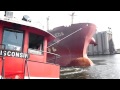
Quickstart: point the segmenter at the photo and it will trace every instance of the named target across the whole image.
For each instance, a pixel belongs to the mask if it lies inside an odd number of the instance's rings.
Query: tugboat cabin
[[[32,24],[32,22],[24,21],[23,20],[19,21],[18,21],[14,18],[5,17],[3,18],[4,19],[0,18],[0,74],[1,72],[0,78],[3,79],[28,79],[26,78],[35,79],[39,79],[44,78],[42,79],[51,78],[59,78],[59,72],[60,66],[53,63],[48,63],[46,62],[47,58],[47,46],[48,42],[56,38],[49,33]]]

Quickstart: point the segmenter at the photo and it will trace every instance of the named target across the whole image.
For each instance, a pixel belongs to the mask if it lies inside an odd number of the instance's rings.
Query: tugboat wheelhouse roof
[[[34,28],[36,28],[36,29],[44,31],[44,32],[46,35],[50,35],[50,40],[52,40],[56,38],[55,36],[48,32],[44,30],[43,30],[34,23],[30,22],[27,22],[22,20],[18,20],[14,18],[10,18],[4,17],[5,18],[0,18],[0,22],[1,21],[12,23],[22,25]],[[49,40],[48,39],[48,41],[49,41]]]

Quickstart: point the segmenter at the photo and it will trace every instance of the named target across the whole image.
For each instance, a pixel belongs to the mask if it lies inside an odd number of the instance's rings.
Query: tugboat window
[[[34,54],[40,55],[44,53],[42,52],[43,50],[43,45],[44,37],[43,36],[31,33],[29,35],[29,47],[28,52]]]
[[[23,31],[16,30],[12,29],[5,28],[4,31],[2,44],[5,44],[6,45],[6,49],[9,50],[22,51],[23,39]]]

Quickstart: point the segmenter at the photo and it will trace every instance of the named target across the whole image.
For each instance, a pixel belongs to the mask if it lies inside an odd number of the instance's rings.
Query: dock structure
[[[114,41],[113,43],[112,32],[110,31],[103,31],[101,32],[97,32],[94,36],[95,39],[97,44],[99,45],[96,46],[89,44],[88,49],[88,53],[86,54],[91,55],[93,55],[91,56],[96,55],[105,55],[114,54],[115,52]]]

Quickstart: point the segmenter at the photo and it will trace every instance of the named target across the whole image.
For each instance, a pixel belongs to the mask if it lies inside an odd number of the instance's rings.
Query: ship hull
[[[63,27],[50,31],[53,35],[59,35],[55,41],[54,42],[49,43],[48,50],[50,51],[58,54],[62,56],[56,61],[54,61],[54,57],[52,55],[48,55],[48,62],[53,62],[53,61],[58,64],[62,66],[89,66],[93,65],[93,62],[88,58],[87,53],[87,49],[89,44],[92,43],[92,45],[94,41],[90,41],[92,40],[92,36],[93,36],[96,30],[96,26],[94,24],[86,23],[79,23],[81,24],[76,24],[72,25],[69,27]],[[59,42],[57,43],[55,43],[56,40],[56,42]]]

